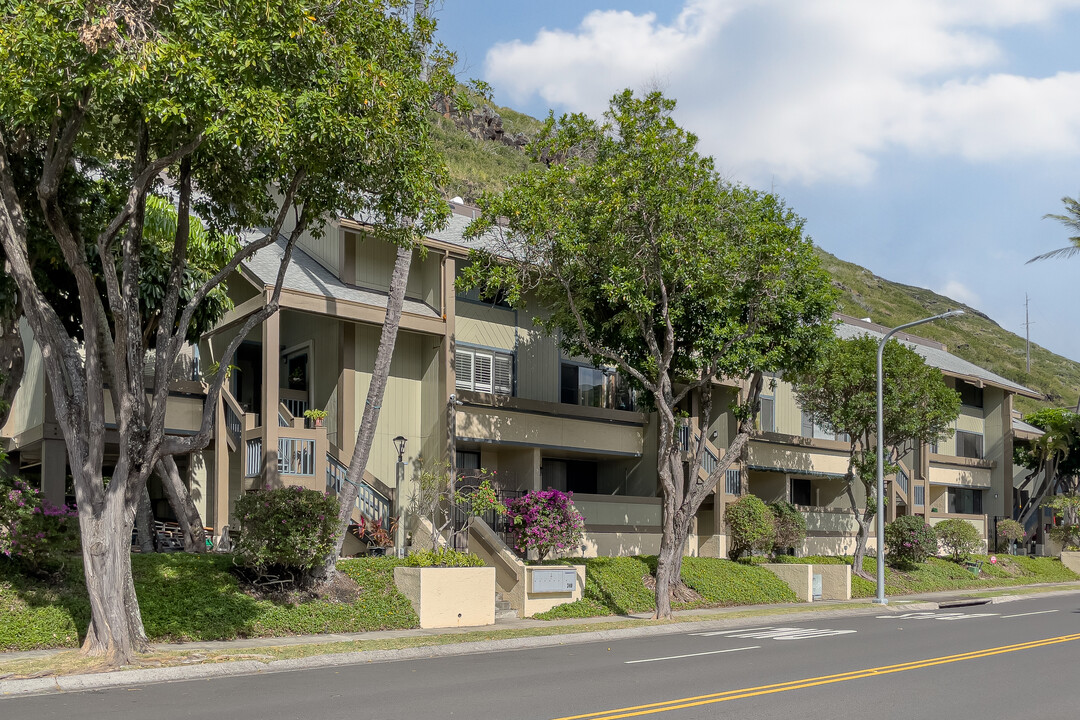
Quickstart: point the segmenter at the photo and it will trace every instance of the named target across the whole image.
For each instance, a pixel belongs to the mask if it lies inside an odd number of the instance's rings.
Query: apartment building
[[[955,516],[974,524],[984,541],[993,534],[995,519],[1012,517],[1014,472],[1012,463],[1014,431],[1012,404],[1014,395],[1039,398],[1037,393],[951,354],[941,343],[907,334],[897,336],[921,355],[927,364],[942,371],[947,383],[961,396],[961,410],[953,425],[954,435],[934,445],[920,444],[911,448],[900,461],[901,470],[888,480],[886,520],[902,515],[922,515],[930,525]],[[843,479],[847,471],[849,443],[827,432],[799,408],[790,384],[777,378],[774,387],[765,391],[760,418],[760,431],[751,441],[744,466],[748,477],[748,491],[770,502],[784,499],[796,505],[807,517],[808,537],[802,550],[808,554],[841,554],[853,551],[856,527],[848,484]],[[890,328],[838,314],[837,336],[845,339],[863,335],[879,338]],[[853,485],[855,505],[863,508],[866,498],[860,482]]]
[[[370,458],[353,516],[383,519],[410,504],[421,467],[451,458],[463,476],[481,467],[495,473],[495,486],[506,496],[549,487],[572,491],[586,522],[586,539],[576,555],[654,554],[660,545],[661,511],[656,470],[657,424],[619,373],[567,355],[534,325],[537,304],[514,310],[499,298],[457,291],[455,283],[475,244],[462,236],[474,212],[458,205],[446,228],[429,236],[413,257],[399,335]],[[279,311],[246,336],[232,357],[222,355],[247,318],[269,301],[284,245],[269,245],[244,263],[228,285],[235,306],[191,353],[191,368],[179,370],[169,430],[193,432],[205,397],[194,366],[229,365],[229,379],[217,407],[214,440],[205,451],[179,461],[204,520],[217,534],[233,521],[234,501],[250,489],[285,484],[340,491],[355,442],[383,323],[395,250],[359,220],[334,221],[320,237],[302,236],[284,278]],[[889,485],[889,515],[922,514],[931,524],[949,517],[964,517],[985,537],[995,517],[1010,516],[1013,500],[1011,397],[1033,392],[952,355],[940,343],[905,335],[907,341],[959,391],[964,403],[953,437],[936,447],[914,447]],[[852,549],[854,525],[846,489],[847,443],[827,435],[799,410],[789,384],[777,377],[763,396],[759,431],[698,512],[686,551],[690,555],[724,556],[723,507],[745,492],[794,503],[806,514],[810,532],[802,553],[843,553]],[[66,473],[63,442],[47,416],[51,408],[35,347],[28,355],[27,377],[4,433],[24,472],[39,466],[43,485],[56,495]],[[736,423],[727,409],[743,389],[736,381],[719,381],[712,387],[715,416],[704,429],[693,419],[679,433],[685,450],[693,437],[705,437],[704,474],[711,471],[734,436]],[[879,336],[884,328],[843,316],[836,332],[846,338],[862,332]],[[303,419],[307,409],[323,409],[328,416],[318,427]],[[152,483],[159,518],[171,516],[163,495]]]

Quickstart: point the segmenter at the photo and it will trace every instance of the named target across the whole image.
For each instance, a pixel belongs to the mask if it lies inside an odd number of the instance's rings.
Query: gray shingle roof
[[[975,378],[995,386],[1001,387],[1016,393],[1038,398],[1043,396],[1024,386],[1007,379],[939,348],[910,342],[905,343],[922,356],[928,365],[940,369],[943,373]],[[836,335],[844,340],[866,335],[879,339],[885,334],[869,329],[855,326],[841,322],[836,327]]]
[[[284,278],[283,288],[300,292],[385,308],[388,300],[387,295],[379,292],[347,285],[298,247],[294,247],[292,258]],[[243,265],[267,287],[275,284],[286,242],[280,240],[254,253]],[[409,313],[434,318],[442,317],[425,303],[405,298],[403,310]],[[241,242],[249,242],[264,237],[266,233],[249,232],[242,235]]]
[[[1032,425],[1027,423],[1020,419],[1014,417],[1012,420],[1012,427],[1014,431],[1020,431],[1037,435],[1043,435],[1044,431]]]

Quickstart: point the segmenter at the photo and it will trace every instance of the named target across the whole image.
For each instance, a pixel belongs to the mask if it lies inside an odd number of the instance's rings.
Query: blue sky
[[[441,41],[459,54],[458,77],[484,79],[493,84],[496,102],[543,118],[549,110],[600,113],[614,91],[658,86],[678,100],[677,121],[697,134],[725,177],[781,194],[807,221],[807,232],[826,250],[891,280],[930,288],[980,309],[1006,328],[1023,335],[1025,292],[1031,297],[1032,341],[1080,360],[1075,308],[1080,297],[1080,258],[1025,265],[1027,258],[1067,244],[1066,228],[1042,215],[1061,211],[1060,197],[1080,194],[1080,56],[1074,45],[1080,34],[1080,0],[680,0],[645,2],[434,0]]]

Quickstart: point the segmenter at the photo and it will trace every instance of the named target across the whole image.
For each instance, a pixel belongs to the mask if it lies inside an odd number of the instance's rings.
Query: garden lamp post
[[[876,485],[877,523],[876,527],[877,549],[876,555],[877,569],[876,596],[872,602],[876,604],[888,604],[885,594],[884,563],[884,467],[883,456],[884,450],[883,433],[883,353],[885,345],[892,335],[904,329],[934,321],[965,314],[963,310],[955,310],[898,326],[888,331],[878,343],[876,358],[876,400],[877,414],[876,437]]]
[[[404,535],[402,501],[403,486],[405,477],[405,464],[403,458],[407,438],[400,435],[392,439],[398,454],[396,469],[395,504],[396,513],[395,546],[398,557],[404,556]]]

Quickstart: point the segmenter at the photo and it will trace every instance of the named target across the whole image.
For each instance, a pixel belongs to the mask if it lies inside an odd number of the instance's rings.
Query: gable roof
[[[283,281],[283,290],[288,290],[384,308],[388,302],[387,294],[346,284],[319,263],[298,246],[294,246],[292,256]],[[257,251],[241,265],[255,281],[265,287],[272,287],[276,282],[286,243],[284,238],[279,237],[277,241]],[[406,298],[403,307],[403,312],[434,318],[441,318],[440,314],[423,302]],[[265,232],[252,231],[241,235],[241,243],[248,243],[267,236]]]
[[[989,385],[1001,388],[1013,393],[1036,399],[1043,399],[1043,395],[950,353],[940,343],[911,336],[903,336],[898,338],[918,353],[929,366],[937,368],[947,375],[971,381],[977,385]],[[866,335],[879,339],[886,333],[862,323],[855,325],[841,318],[841,322],[836,326],[835,333],[840,339],[850,339]]]

